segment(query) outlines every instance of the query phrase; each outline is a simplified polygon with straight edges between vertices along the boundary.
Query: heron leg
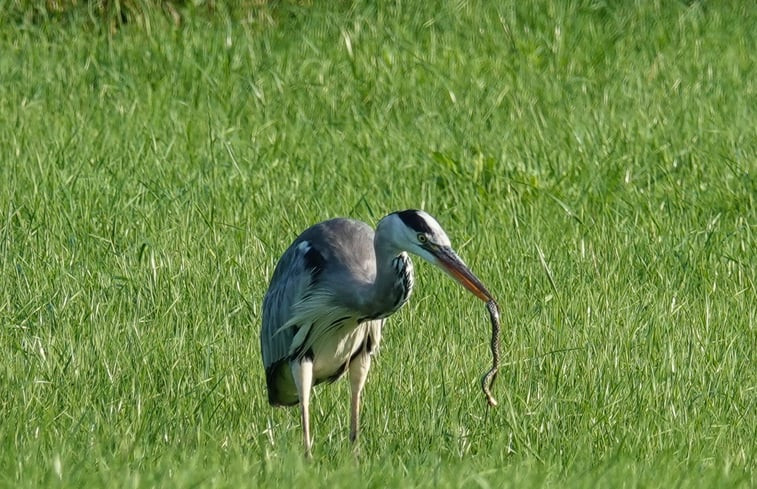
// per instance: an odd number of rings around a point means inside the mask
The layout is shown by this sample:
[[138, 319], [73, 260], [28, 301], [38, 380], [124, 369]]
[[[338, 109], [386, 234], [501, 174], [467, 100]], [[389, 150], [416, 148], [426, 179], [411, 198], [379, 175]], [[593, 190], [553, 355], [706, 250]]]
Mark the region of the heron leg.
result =
[[353, 444], [357, 441], [359, 432], [359, 422], [361, 394], [366, 381], [371, 362], [371, 356], [368, 352], [364, 350], [353, 359], [349, 365], [349, 375], [351, 387], [350, 431], [350, 440]]
[[291, 368], [297, 389], [301, 407], [301, 416], [303, 432], [305, 457], [311, 458], [311, 444], [309, 414], [309, 407], [310, 397], [313, 381], [313, 360], [308, 358], [304, 358], [300, 361], [291, 361]]

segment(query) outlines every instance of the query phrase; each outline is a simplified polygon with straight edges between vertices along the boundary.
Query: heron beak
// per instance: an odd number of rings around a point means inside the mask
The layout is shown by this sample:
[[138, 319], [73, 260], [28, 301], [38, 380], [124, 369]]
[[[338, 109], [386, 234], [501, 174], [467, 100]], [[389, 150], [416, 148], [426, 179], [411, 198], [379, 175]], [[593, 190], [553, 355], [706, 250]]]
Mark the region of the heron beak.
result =
[[454, 279], [484, 302], [488, 302], [494, 298], [482, 283], [465, 264], [459, 256], [449, 247], [438, 247], [429, 250], [438, 260], [438, 265], [448, 274]]

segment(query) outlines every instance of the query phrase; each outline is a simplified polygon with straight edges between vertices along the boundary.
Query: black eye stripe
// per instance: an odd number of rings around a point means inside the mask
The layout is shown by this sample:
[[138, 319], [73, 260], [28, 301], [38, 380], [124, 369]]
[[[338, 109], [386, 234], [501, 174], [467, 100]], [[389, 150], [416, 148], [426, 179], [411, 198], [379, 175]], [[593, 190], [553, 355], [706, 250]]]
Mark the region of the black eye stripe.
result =
[[396, 213], [405, 225], [419, 233], [432, 234], [433, 232], [424, 218], [419, 213], [417, 210], [404, 210]]

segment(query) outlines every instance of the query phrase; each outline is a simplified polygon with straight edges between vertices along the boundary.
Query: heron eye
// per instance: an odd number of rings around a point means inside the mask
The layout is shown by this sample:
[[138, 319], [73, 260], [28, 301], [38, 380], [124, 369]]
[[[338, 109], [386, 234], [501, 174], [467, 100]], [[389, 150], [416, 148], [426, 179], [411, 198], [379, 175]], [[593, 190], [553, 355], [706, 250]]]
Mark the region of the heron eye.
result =
[[422, 233], [419, 233], [417, 236], [419, 243], [424, 244], [428, 241], [428, 239], [426, 235]]

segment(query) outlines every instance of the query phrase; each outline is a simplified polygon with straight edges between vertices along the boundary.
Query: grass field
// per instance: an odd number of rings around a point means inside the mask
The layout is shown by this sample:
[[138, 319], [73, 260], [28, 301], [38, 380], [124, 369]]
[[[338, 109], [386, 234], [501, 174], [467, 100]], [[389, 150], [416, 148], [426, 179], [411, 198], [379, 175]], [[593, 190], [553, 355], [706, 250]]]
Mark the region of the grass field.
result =
[[[23, 16], [26, 2], [6, 4], [0, 38], [0, 487], [442, 487], [755, 488], [757, 348], [757, 179], [756, 8], [749, 2], [620, 2], [539, 0], [534, 2], [319, 2], [241, 8], [230, 13], [189, 8], [178, 26], [164, 13], [149, 14], [114, 29], [99, 25], [92, 12]], [[477, 381], [489, 364], [487, 314], [482, 304], [436, 270], [416, 259], [417, 289], [409, 304], [391, 319], [367, 385], [360, 456], [356, 461], [348, 444], [348, 384], [342, 381], [314, 392], [315, 461], [303, 462], [298, 411], [267, 406], [258, 340], [261, 301], [277, 258], [301, 229], [324, 218], [347, 214], [374, 224], [387, 212], [420, 207], [439, 217], [459, 252], [501, 302], [505, 364], [494, 390], [501, 406], [487, 410]]]

